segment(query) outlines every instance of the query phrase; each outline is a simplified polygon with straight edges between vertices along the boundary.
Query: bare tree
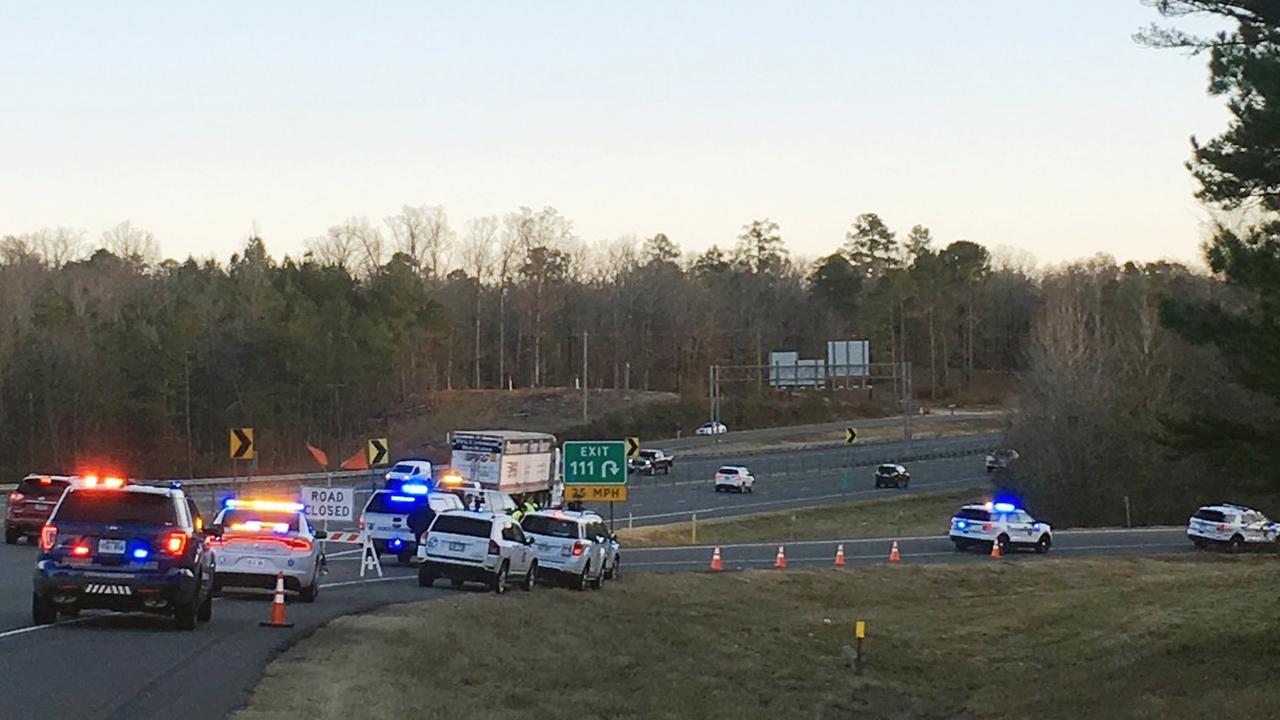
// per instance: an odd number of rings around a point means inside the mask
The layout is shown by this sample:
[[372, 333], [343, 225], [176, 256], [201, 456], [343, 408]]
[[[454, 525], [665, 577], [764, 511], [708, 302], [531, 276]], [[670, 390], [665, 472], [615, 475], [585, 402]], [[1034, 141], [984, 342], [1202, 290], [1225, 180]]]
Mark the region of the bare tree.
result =
[[308, 253], [323, 265], [332, 265], [365, 275], [373, 274], [383, 264], [385, 252], [383, 234], [366, 218], [352, 218], [329, 228], [325, 236], [310, 239], [306, 242]]
[[449, 256], [455, 240], [455, 234], [449, 224], [447, 213], [442, 206], [403, 206], [399, 214], [384, 219], [392, 235], [395, 251], [407, 255], [423, 275], [434, 280], [440, 280], [446, 275]]
[[60, 226], [55, 228], [43, 228], [32, 235], [34, 248], [40, 253], [47, 265], [55, 269], [85, 257], [87, 248], [84, 231]]
[[463, 260], [467, 269], [473, 276], [475, 283], [473, 362], [474, 378], [474, 387], [479, 388], [481, 385], [480, 364], [481, 316], [481, 298], [484, 282], [492, 274], [495, 248], [499, 232], [499, 219], [495, 216], [486, 216], [469, 221], [467, 236], [462, 249]]
[[533, 219], [532, 211], [526, 207], [521, 207], [519, 211], [508, 213], [503, 220], [503, 230], [500, 240], [498, 256], [497, 276], [499, 292], [498, 387], [506, 386], [506, 316], [505, 309], [507, 292], [514, 273], [518, 267], [518, 259], [523, 251], [529, 246], [532, 233]]
[[102, 233], [102, 246], [119, 257], [145, 266], [155, 263], [160, 257], [158, 244], [150, 231], [132, 226], [131, 222], [127, 220]]

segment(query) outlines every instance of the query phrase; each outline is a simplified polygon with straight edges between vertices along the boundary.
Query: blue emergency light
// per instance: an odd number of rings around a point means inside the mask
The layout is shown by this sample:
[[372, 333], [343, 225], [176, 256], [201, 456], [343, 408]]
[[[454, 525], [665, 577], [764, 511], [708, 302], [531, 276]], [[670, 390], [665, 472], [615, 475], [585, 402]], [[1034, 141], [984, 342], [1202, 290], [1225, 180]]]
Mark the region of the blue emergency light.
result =
[[419, 496], [428, 494], [429, 490], [428, 486], [421, 483], [416, 482], [412, 483], [407, 483], [401, 486], [400, 490], [406, 494]]

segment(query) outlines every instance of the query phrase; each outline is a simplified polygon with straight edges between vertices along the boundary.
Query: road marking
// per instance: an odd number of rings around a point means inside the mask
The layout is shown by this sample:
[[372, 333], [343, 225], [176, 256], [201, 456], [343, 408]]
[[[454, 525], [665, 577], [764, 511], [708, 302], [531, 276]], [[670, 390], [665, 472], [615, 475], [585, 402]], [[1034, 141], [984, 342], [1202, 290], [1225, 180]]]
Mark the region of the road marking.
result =
[[[1053, 548], [1053, 553], [1069, 552], [1074, 553], [1109, 550], [1187, 549], [1183, 544], [1160, 544], [1105, 545], [1076, 548]], [[672, 561], [627, 562], [626, 566], [633, 569], [638, 568], [695, 565], [707, 565], [707, 560], [670, 560]], [[928, 557], [966, 557], [965, 553], [958, 553], [954, 551], [938, 552], [913, 552], [903, 560]], [[755, 558], [735, 560], [725, 559], [726, 564], [745, 565], [772, 565], [774, 558]], [[788, 557], [790, 563], [818, 563], [831, 564], [831, 559], [826, 557], [812, 558], [804, 558]], [[846, 555], [847, 560], [860, 560], [877, 559], [888, 562], [886, 555], [879, 553], [871, 555]], [[979, 561], [983, 556], [979, 554], [969, 554], [974, 561]], [[831, 545], [837, 541], [828, 541]]]
[[0, 632], [0, 639], [52, 628], [60, 626], [74, 624], [86, 621], [93, 618], [89, 617], [76, 618], [47, 625], [38, 625]]
[[[625, 546], [631, 553], [652, 552], [666, 552], [686, 550], [709, 550], [715, 547], [727, 548], [775, 547], [780, 544], [790, 546], [822, 545], [840, 543], [850, 544], [869, 543], [883, 543], [938, 540], [949, 541], [949, 534], [922, 536], [901, 536], [870, 538], [831, 539], [784, 542], [766, 542], [752, 543], [661, 546], [646, 547], [642, 546]], [[1103, 534], [1137, 534], [1181, 531], [1180, 526], [1131, 529], [1077, 530], [1054, 531], [1054, 536], [1069, 536]], [[1140, 547], [1133, 545], [1128, 547]]]
[[362, 579], [323, 584], [318, 587], [323, 588], [336, 588], [373, 583], [384, 582], [407, 580], [417, 578], [417, 573], [409, 575], [393, 576], [386, 576], [379, 578]]

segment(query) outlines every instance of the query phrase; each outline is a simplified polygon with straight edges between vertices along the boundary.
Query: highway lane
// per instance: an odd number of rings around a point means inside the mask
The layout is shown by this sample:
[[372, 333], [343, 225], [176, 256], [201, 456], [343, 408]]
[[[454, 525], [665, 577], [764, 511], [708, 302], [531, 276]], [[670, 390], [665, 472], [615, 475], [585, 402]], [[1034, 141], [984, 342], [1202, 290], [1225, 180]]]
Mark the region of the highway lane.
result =
[[[975, 550], [958, 552], [945, 534], [934, 536], [806, 541], [783, 543], [788, 567], [832, 566], [838, 544], [844, 544], [847, 564], [856, 566], [887, 563], [893, 541], [898, 540], [902, 563], [969, 562], [995, 562], [986, 551]], [[1054, 545], [1046, 557], [1108, 556], [1182, 554], [1194, 551], [1183, 526], [1133, 529], [1067, 530], [1054, 532]], [[628, 571], [677, 572], [708, 570], [714, 546], [700, 545], [653, 548], [632, 548], [624, 551], [624, 565]], [[722, 561], [726, 570], [745, 570], [773, 567], [779, 546], [777, 542], [721, 545]], [[1006, 554], [1005, 561], [1033, 561], [1041, 556], [1029, 551], [1018, 551]]]

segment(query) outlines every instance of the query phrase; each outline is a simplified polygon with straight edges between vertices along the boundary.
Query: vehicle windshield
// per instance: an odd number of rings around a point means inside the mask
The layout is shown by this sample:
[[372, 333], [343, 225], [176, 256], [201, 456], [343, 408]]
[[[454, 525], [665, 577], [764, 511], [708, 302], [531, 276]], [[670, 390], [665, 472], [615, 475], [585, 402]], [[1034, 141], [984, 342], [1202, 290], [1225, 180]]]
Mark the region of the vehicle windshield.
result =
[[981, 521], [986, 522], [991, 520], [991, 513], [985, 509], [975, 508], [963, 508], [957, 513], [956, 517], [963, 519]]
[[718, 472], [723, 475], [737, 475], [739, 471], [735, 468], [729, 467], [721, 467]]
[[571, 521], [545, 516], [531, 515], [525, 517], [521, 523], [522, 527], [526, 532], [560, 538], [574, 539], [578, 538], [578, 523]]
[[54, 500], [58, 499], [69, 484], [68, 481], [50, 478], [26, 478], [18, 484], [15, 491], [30, 499]]
[[365, 509], [365, 512], [393, 514], [400, 514], [407, 513], [427, 501], [428, 495], [406, 495], [394, 492], [383, 491], [374, 493]]
[[443, 514], [437, 516], [430, 529], [430, 533], [444, 533], [483, 538], [490, 537], [492, 525], [490, 521], [485, 519], [460, 515]]
[[897, 472], [897, 467], [893, 465], [881, 465], [878, 472], [891, 474]]
[[1195, 513], [1194, 518], [1210, 522], [1219, 523], [1225, 522], [1227, 518], [1225, 513], [1221, 511], [1206, 508], [1202, 508]]
[[398, 464], [392, 467], [390, 472], [405, 474], [414, 474], [419, 470], [415, 465], [401, 463], [403, 464]]
[[639, 454], [641, 458], [650, 459], [654, 458], [658, 456], [658, 452], [654, 450], [640, 450]]
[[174, 503], [169, 496], [159, 494], [102, 490], [72, 490], [64, 498], [51, 522], [69, 522], [95, 524], [173, 526], [178, 522]]
[[295, 512], [283, 513], [254, 511], [247, 509], [227, 509], [222, 517], [221, 524], [227, 532], [256, 532], [265, 531], [272, 532], [279, 531], [276, 526], [287, 526], [287, 532], [297, 532], [299, 528], [299, 515]]

